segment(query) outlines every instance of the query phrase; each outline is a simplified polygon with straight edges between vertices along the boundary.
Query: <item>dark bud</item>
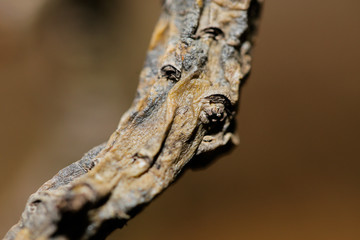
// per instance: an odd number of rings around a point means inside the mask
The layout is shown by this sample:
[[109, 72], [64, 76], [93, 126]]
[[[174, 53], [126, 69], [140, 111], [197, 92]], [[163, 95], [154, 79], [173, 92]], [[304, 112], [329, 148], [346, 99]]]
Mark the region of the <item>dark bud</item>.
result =
[[209, 103], [219, 103], [223, 104], [227, 112], [230, 113], [233, 111], [233, 107], [230, 100], [225, 96], [222, 94], [212, 94], [214, 95], [207, 96], [206, 99], [207, 99], [211, 102]]
[[203, 33], [208, 35], [214, 39], [217, 39], [218, 36], [224, 37], [224, 33], [220, 28], [214, 27], [209, 27], [202, 30]]
[[169, 80], [174, 81], [176, 82], [180, 80], [181, 76], [181, 72], [173, 66], [171, 65], [166, 65], [161, 68], [161, 73], [162, 77], [166, 77]]
[[225, 120], [232, 117], [232, 106], [230, 100], [225, 96], [221, 94], [215, 94], [207, 97], [205, 99], [209, 100], [203, 105], [202, 110], [200, 114], [200, 120], [204, 125], [208, 132], [215, 133], [221, 131], [226, 121]]

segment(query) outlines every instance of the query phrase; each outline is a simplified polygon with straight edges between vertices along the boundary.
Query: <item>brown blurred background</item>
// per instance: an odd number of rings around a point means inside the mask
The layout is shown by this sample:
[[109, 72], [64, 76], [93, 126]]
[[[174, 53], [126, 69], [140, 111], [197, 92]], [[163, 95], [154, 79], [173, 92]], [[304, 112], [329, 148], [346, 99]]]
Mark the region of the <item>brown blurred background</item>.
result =
[[[220, 158], [205, 170], [195, 171], [190, 170], [178, 181], [124, 228], [113, 233], [108, 239], [179, 239], [304, 240], [340, 240], [360, 239], [360, 166], [359, 155], [360, 129], [359, 125], [360, 83], [360, 2], [353, 0], [322, 0], [316, 1], [286, 0], [268, 1], [265, 6], [254, 56], [252, 75], [243, 88], [238, 123], [241, 144], [229, 154]], [[28, 196], [59, 170], [79, 158], [92, 147], [105, 141], [116, 127], [120, 117], [132, 101], [149, 40], [160, 11], [160, 1], [122, 0], [53, 0], [1, 0], [0, 5], [0, 230], [1, 237], [18, 220]]]

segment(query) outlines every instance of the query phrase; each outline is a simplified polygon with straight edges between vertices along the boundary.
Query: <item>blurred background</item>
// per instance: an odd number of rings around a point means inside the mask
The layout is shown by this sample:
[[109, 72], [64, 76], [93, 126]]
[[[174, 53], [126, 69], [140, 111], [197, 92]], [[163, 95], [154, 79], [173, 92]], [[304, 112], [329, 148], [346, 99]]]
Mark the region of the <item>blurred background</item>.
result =
[[[338, 239], [345, 240], [360, 239], [360, 176], [359, 172], [360, 106], [360, 2], [353, 0], [321, 0], [317, 1], [280, 0], [266, 1], [255, 50], [252, 75], [243, 88], [237, 127], [242, 143], [230, 153], [220, 158], [204, 170], [188, 170], [181, 178], [127, 225], [124, 229], [115, 231], [108, 239], [185, 239], [300, 240]], [[105, 141], [116, 127], [120, 117], [132, 102], [151, 34], [160, 12], [160, 0], [143, 1], [139, 0], [52, 0], [0, 0], [0, 235], [4, 236], [8, 229], [18, 221], [28, 196], [60, 169], [79, 159], [90, 148]]]

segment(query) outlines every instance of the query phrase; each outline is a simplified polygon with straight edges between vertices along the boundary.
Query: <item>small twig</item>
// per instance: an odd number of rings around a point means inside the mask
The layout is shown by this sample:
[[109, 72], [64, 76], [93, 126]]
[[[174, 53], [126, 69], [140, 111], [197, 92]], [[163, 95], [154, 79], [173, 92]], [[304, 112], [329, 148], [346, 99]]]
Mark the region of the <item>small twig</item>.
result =
[[120, 227], [173, 182], [184, 167], [194, 156], [217, 149], [228, 144], [237, 142], [234, 132], [234, 118], [238, 103], [240, 85], [250, 71], [251, 61], [250, 53], [255, 21], [259, 14], [260, 0], [167, 0], [164, 4], [162, 14], [153, 34], [144, 68], [141, 73], [137, 96], [132, 106], [123, 116], [118, 127], [107, 143], [90, 150], [83, 158], [62, 170], [30, 197], [20, 220], [8, 233], [4, 239], [47, 239], [51, 238], [72, 239], [94, 239], [103, 238], [116, 228]]

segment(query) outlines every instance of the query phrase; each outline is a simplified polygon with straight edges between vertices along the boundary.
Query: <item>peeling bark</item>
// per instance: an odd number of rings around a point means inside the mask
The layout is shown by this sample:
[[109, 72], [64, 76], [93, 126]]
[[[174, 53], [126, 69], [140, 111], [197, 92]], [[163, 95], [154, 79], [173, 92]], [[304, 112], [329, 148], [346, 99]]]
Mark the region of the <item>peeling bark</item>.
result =
[[261, 4], [261, 0], [166, 0], [163, 5], [163, 11], [152, 36], [146, 61], [142, 71], [136, 97], [131, 107], [123, 116], [116, 130], [106, 143], [92, 149], [80, 160], [63, 169], [30, 197], [20, 220], [6, 235], [4, 239], [97, 239], [106, 237], [114, 228], [119, 228], [172, 183], [188, 162], [196, 156], [230, 144], [236, 144], [238, 140], [234, 134], [234, 119], [239, 100], [240, 86], [248, 75], [251, 67], [250, 51]]

